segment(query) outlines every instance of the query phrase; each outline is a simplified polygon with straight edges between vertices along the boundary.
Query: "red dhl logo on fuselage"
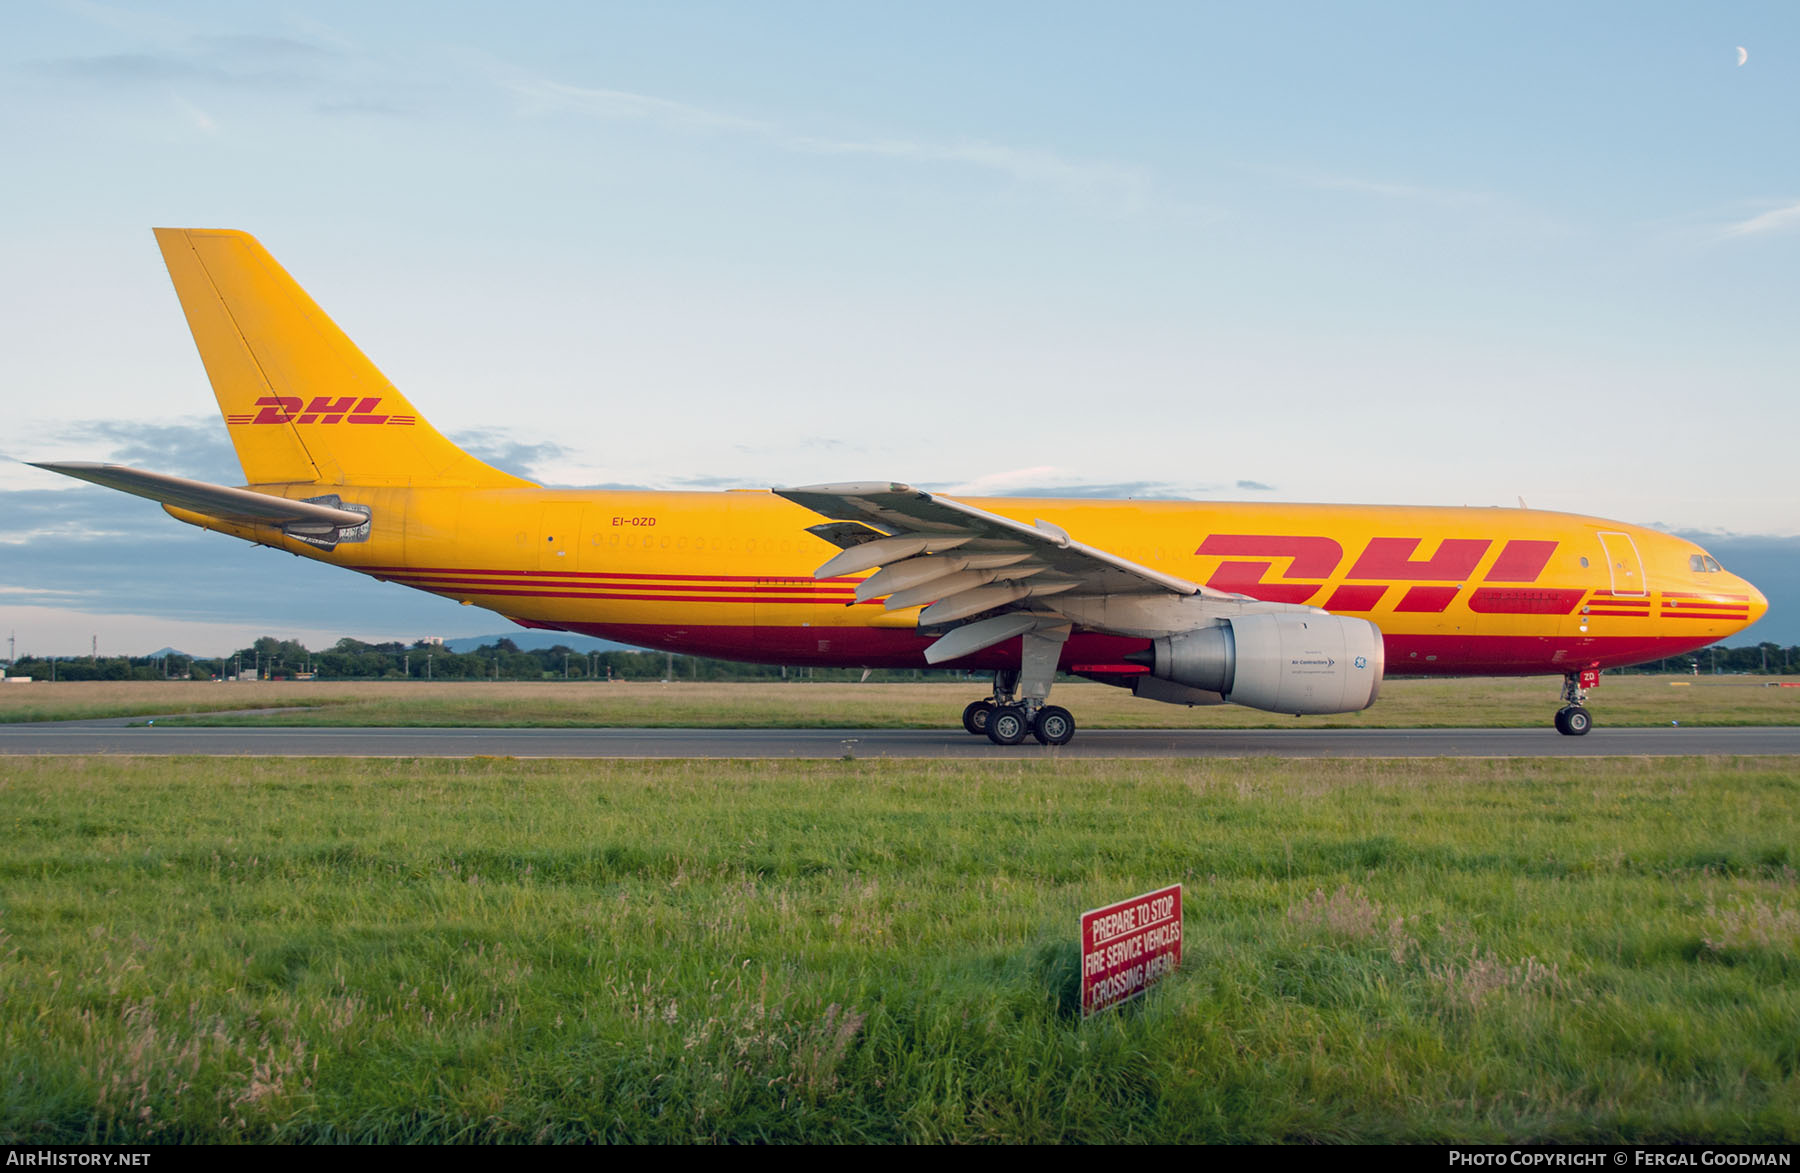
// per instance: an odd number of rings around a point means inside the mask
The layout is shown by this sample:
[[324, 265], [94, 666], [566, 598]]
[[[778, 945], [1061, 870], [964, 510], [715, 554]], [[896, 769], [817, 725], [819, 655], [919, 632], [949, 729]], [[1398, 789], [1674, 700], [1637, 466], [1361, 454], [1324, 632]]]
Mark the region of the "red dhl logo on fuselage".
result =
[[255, 414], [228, 414], [226, 418], [229, 425], [298, 424], [332, 424], [413, 426], [417, 418], [410, 414], [376, 414], [383, 397], [329, 396], [316, 396], [307, 404], [299, 397], [267, 396], [256, 399], [255, 404], [260, 410]]
[[[1414, 557], [1422, 538], [1372, 538], [1321, 607], [1331, 611], [1370, 612], [1392, 591], [1405, 584], [1406, 589], [1392, 607], [1395, 613], [1440, 613], [1446, 610], [1494, 544], [1490, 539], [1445, 538], [1430, 558]], [[1225, 558], [1207, 581], [1207, 586], [1268, 601], [1308, 605], [1327, 586], [1322, 580], [1333, 578], [1346, 557], [1341, 543], [1319, 535], [1210, 535], [1194, 553]], [[1527, 588], [1539, 579], [1559, 543], [1554, 540], [1507, 540], [1482, 581], [1512, 585], [1479, 587], [1468, 596], [1467, 605], [1473, 612], [1497, 614], [1570, 614], [1587, 594], [1583, 589]], [[1285, 573], [1269, 578], [1275, 558], [1292, 559]]]

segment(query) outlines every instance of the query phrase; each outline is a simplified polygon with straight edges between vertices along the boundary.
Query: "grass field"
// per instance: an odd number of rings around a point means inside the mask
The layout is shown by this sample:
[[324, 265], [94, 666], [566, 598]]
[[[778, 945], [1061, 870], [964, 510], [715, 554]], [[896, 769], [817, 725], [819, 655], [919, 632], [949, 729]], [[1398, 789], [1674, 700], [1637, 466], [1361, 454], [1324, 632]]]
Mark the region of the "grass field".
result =
[[[221, 684], [176, 682], [21, 684], [0, 688], [0, 722], [191, 714], [172, 723], [379, 726], [723, 727], [941, 728], [957, 724], [964, 704], [985, 694], [983, 684], [450, 683], [394, 682]], [[1072, 710], [1082, 728], [1403, 727], [1546, 726], [1558, 705], [1558, 681], [1553, 678], [1477, 678], [1460, 680], [1389, 680], [1376, 706], [1361, 713], [1299, 719], [1229, 705], [1194, 709], [1138, 700], [1119, 689], [1086, 682], [1056, 685], [1054, 700]], [[1606, 677], [1589, 701], [1598, 725], [1800, 725], [1800, 688], [1763, 687], [1770, 677]], [[309, 710], [240, 715], [206, 715], [220, 710], [291, 709], [297, 705]]]
[[[694, 763], [6, 758], [0, 767], [0, 1141], [423, 1140], [1800, 1140], [1800, 763], [1793, 759], [1104, 763]], [[1073, 1009], [1076, 920], [1083, 909], [1178, 879], [1186, 884], [1186, 964], [1139, 1005], [1084, 1023]]]

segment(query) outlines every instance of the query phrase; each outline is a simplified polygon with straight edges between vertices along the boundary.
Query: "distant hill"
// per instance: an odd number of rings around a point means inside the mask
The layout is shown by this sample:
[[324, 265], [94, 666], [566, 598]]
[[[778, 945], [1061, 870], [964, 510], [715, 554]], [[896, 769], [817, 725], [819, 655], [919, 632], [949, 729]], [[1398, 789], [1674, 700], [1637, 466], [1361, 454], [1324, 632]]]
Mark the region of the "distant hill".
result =
[[493, 645], [504, 639], [511, 640], [515, 646], [524, 651], [546, 649], [560, 645], [580, 653], [624, 651], [641, 651], [646, 649], [598, 638], [563, 632], [527, 629], [505, 633], [445, 639], [444, 647], [458, 653], [472, 652], [485, 645]]
[[195, 659], [192, 654], [166, 646], [156, 651], [148, 653], [139, 658], [148, 659], [167, 658], [171, 657], [185, 659]]

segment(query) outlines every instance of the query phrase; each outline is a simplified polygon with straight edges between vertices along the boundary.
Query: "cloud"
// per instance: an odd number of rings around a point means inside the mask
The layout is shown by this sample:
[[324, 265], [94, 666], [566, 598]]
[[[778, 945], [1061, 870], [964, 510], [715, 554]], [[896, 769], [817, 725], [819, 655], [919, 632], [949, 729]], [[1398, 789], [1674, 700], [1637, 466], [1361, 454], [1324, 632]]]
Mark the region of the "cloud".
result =
[[[214, 483], [239, 484], [245, 480], [226, 428], [216, 415], [179, 418], [163, 425], [136, 421], [86, 420], [63, 424], [34, 444], [33, 460], [64, 459], [118, 463]], [[569, 450], [552, 442], [524, 442], [502, 428], [478, 428], [449, 433], [449, 438], [479, 459], [515, 475], [542, 483], [542, 466], [568, 458]]]
[[545, 108], [565, 108], [602, 119], [651, 121], [686, 130], [724, 130], [770, 137], [780, 134], [773, 124], [720, 113], [673, 101], [626, 91], [578, 87], [547, 80], [514, 82], [510, 88]]
[[1770, 210], [1744, 220], [1728, 225], [1720, 231], [1722, 236], [1736, 237], [1784, 231], [1800, 225], [1800, 201], [1786, 206]]
[[194, 84], [242, 89], [289, 89], [322, 79], [345, 58], [338, 50], [286, 37], [243, 35], [194, 36], [174, 45], [153, 50], [58, 58], [35, 63], [33, 69], [42, 74], [110, 86], [137, 88], [152, 84]]
[[237, 103], [250, 94], [270, 95], [282, 101], [311, 95], [313, 113], [330, 117], [392, 117], [412, 115], [412, 109], [385, 96], [397, 84], [391, 67], [352, 50], [309, 38], [248, 34], [206, 35], [156, 34], [139, 30], [126, 34], [150, 46], [132, 51], [62, 57], [29, 63], [26, 68], [38, 76], [81, 91], [113, 91], [139, 97], [160, 92], [171, 98], [190, 122], [206, 134], [219, 132], [214, 112], [224, 103]]
[[[144, 510], [156, 508], [153, 504], [122, 494], [113, 494], [110, 508], [104, 506], [102, 499], [88, 492], [72, 489], [45, 488], [0, 493], [0, 547], [22, 547], [42, 539], [67, 539], [84, 540], [99, 536], [111, 537], [129, 533], [135, 525], [123, 518], [148, 515]], [[22, 558], [25, 552], [8, 549], [6, 559]]]
[[109, 84], [132, 85], [153, 82], [231, 82], [231, 74], [214, 65], [196, 60], [187, 53], [119, 53], [52, 60], [38, 63], [37, 68], [42, 72]]
[[1381, 179], [1288, 167], [1274, 167], [1246, 164], [1231, 164], [1236, 169], [1269, 178], [1279, 183], [1358, 197], [1378, 209], [1387, 204], [1387, 214], [1419, 215], [1430, 212], [1457, 220], [1478, 222], [1503, 230], [1537, 238], [1569, 236], [1573, 228], [1561, 216], [1520, 202], [1516, 197], [1503, 192]]
[[190, 40], [196, 52], [204, 54], [238, 59], [249, 58], [265, 61], [275, 59], [318, 61], [333, 59], [342, 55], [337, 51], [318, 44], [290, 37], [252, 34], [198, 35]]
[[865, 141], [833, 140], [801, 137], [784, 140], [783, 145], [793, 150], [835, 155], [862, 155], [923, 162], [963, 164], [997, 171], [1021, 182], [1057, 188], [1069, 193], [1116, 201], [1132, 209], [1140, 208], [1149, 196], [1150, 180], [1142, 169], [1096, 162], [1070, 160], [1049, 152], [1016, 148], [979, 141], [939, 144], [890, 139]]
[[400, 118], [412, 118], [419, 112], [412, 108], [378, 100], [344, 100], [320, 103], [314, 106], [315, 113], [335, 117]]
[[1112, 482], [1095, 483], [1070, 476], [1055, 466], [1038, 466], [989, 474], [958, 484], [928, 484], [921, 487], [955, 496], [1044, 497], [1111, 499], [1189, 499], [1213, 490], [1216, 486], [1184, 486], [1154, 481]]
[[218, 129], [216, 121], [205, 111], [193, 103], [178, 96], [175, 99], [177, 105], [182, 111], [198, 129], [207, 134], [216, 134]]
[[996, 495], [1020, 497], [1047, 497], [1058, 498], [1183, 500], [1192, 498], [1192, 494], [1168, 483], [1149, 481], [1130, 482], [1049, 484], [1038, 486], [1020, 486]]
[[484, 462], [511, 474], [541, 483], [547, 479], [536, 470], [543, 463], [565, 459], [569, 450], [550, 442], [528, 443], [517, 439], [503, 429], [487, 428], [466, 430], [448, 434], [450, 440]]
[[169, 474], [218, 483], [242, 483], [242, 471], [223, 423], [215, 416], [182, 417], [162, 425], [135, 421], [87, 420], [62, 424], [34, 446], [40, 452], [51, 444], [69, 449], [60, 455], [34, 455], [32, 459], [64, 459], [127, 464]]
[[962, 165], [1004, 174], [1017, 181], [1115, 204], [1136, 211], [1149, 196], [1152, 181], [1142, 168], [1099, 161], [1070, 159], [1048, 151], [1020, 148], [978, 140], [935, 142], [898, 137], [840, 138], [801, 134], [773, 123], [629, 91], [578, 87], [541, 78], [508, 82], [509, 88], [526, 100], [528, 111], [565, 110], [604, 120], [649, 122], [684, 133], [720, 133], [755, 139], [782, 151], [822, 155], [858, 155], [930, 164]]
[[1257, 492], [1271, 492], [1276, 491], [1274, 486], [1251, 480], [1238, 480], [1235, 485], [1239, 490]]
[[1393, 199], [1453, 206], [1463, 206], [1492, 203], [1496, 198], [1492, 193], [1421, 185], [1375, 181], [1344, 175], [1304, 175], [1297, 177], [1304, 185], [1324, 190], [1345, 191]]
[[749, 484], [744, 477], [715, 475], [693, 475], [672, 477], [670, 483], [682, 489], [695, 490], [716, 490], [736, 488], [762, 488], [767, 486]]

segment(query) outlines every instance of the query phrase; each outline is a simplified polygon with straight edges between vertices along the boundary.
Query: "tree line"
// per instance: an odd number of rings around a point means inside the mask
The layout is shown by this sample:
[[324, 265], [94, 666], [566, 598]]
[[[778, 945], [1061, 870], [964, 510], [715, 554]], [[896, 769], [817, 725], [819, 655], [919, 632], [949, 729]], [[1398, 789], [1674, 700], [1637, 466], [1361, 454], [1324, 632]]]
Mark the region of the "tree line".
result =
[[[657, 680], [732, 681], [797, 680], [839, 681], [863, 679], [863, 670], [856, 668], [804, 668], [763, 665], [651, 651], [584, 652], [562, 645], [539, 649], [521, 649], [509, 638], [462, 653], [428, 641], [369, 643], [345, 637], [326, 650], [310, 650], [297, 641], [266, 636], [225, 657], [152, 656], [148, 657], [20, 657], [8, 667], [9, 674], [59, 681], [111, 681], [167, 679], [362, 680]], [[879, 670], [868, 673], [871, 681], [962, 679], [968, 674], [960, 670]]]
[[[646, 651], [583, 652], [564, 645], [526, 651], [507, 638], [461, 654], [428, 641], [368, 643], [345, 637], [326, 650], [312, 651], [297, 641], [266, 636], [226, 657], [21, 657], [8, 667], [9, 673], [47, 680], [102, 681], [173, 679], [472, 680], [677, 680], [742, 682], [776, 680], [863, 680], [862, 668], [795, 668]], [[1800, 671], [1800, 646], [1765, 643], [1731, 648], [1716, 646], [1618, 671], [1626, 673], [1793, 674]], [[877, 670], [867, 673], [870, 681], [906, 681], [967, 678], [965, 670]]]

